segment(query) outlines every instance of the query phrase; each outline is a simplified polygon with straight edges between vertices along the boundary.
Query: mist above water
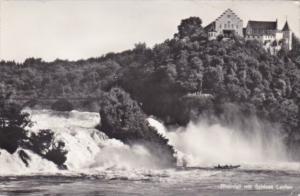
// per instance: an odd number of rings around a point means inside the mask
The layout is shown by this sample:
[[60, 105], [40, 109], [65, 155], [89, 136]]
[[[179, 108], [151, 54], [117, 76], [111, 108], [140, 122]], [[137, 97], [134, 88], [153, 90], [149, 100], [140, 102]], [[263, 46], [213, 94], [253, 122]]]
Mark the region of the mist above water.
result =
[[285, 145], [284, 145], [282, 136], [277, 128], [273, 127], [269, 124], [263, 123], [255, 118], [249, 119], [248, 124], [252, 126], [243, 127], [231, 125], [232, 126], [227, 126], [217, 123], [211, 124], [204, 120], [201, 120], [197, 122], [191, 122], [185, 127], [174, 128], [167, 129], [159, 122], [151, 118], [147, 119], [151, 125], [157, 128], [160, 133], [169, 139], [169, 143], [174, 146], [177, 151], [178, 163], [180, 166], [184, 162], [189, 166], [210, 166], [218, 164], [234, 164], [265, 163], [285, 161], [288, 161]]
[[[94, 128], [99, 123], [100, 117], [98, 113], [84, 112], [73, 111], [69, 113], [59, 113], [48, 110], [28, 110], [34, 123], [34, 127], [28, 128], [30, 132], [35, 132], [41, 129], [51, 129], [54, 133], [55, 139], [64, 142], [67, 152], [67, 159], [65, 163], [69, 171], [58, 170], [54, 163], [53, 163], [28, 150], [25, 150], [30, 158], [28, 168], [22, 161], [18, 155], [18, 151], [11, 155], [4, 150], [0, 150], [1, 175], [17, 175], [37, 173], [70, 173], [74, 174], [79, 173], [96, 174], [107, 171], [131, 171], [125, 174], [126, 176], [131, 175], [137, 170], [146, 170], [159, 169], [160, 165], [159, 160], [151, 155], [151, 153], [142, 145], [129, 146], [117, 139], [109, 138], [102, 132]], [[219, 123], [210, 124], [206, 121], [190, 122], [186, 127], [172, 128], [167, 128], [161, 123], [153, 118], [148, 118], [149, 124], [157, 129], [160, 134], [169, 139], [169, 144], [173, 146], [176, 151], [179, 166], [185, 162], [187, 166], [214, 166], [217, 164], [247, 164], [252, 163], [259, 164], [264, 163], [283, 162], [287, 162], [286, 152], [281, 135], [277, 129], [254, 118], [248, 120], [249, 126], [226, 126]]]

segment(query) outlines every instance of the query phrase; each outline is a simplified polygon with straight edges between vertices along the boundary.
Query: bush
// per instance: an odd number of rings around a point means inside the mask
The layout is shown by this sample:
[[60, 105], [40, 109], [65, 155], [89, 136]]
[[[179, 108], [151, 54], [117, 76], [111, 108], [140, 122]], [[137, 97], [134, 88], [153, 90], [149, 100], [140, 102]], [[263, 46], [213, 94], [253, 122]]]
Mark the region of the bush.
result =
[[150, 127], [146, 119], [146, 115], [142, 111], [136, 101], [132, 100], [128, 93], [119, 88], [113, 88], [110, 92], [106, 93], [101, 101], [101, 107], [100, 112], [101, 120], [99, 129], [103, 132], [110, 137], [118, 139], [130, 145], [138, 144], [143, 145], [159, 160], [163, 167], [174, 166], [176, 161], [173, 156], [174, 152], [173, 148], [168, 144], [168, 140], [162, 137], [154, 128]]
[[[22, 107], [14, 103], [9, 103], [9, 96], [0, 96], [0, 148], [5, 150], [11, 154], [15, 153], [18, 148], [28, 149], [39, 155], [44, 158], [48, 159], [56, 164], [61, 168], [65, 168], [64, 163], [66, 160], [66, 155], [67, 151], [64, 150], [64, 143], [60, 141], [56, 142], [54, 139], [54, 133], [50, 130], [41, 130], [37, 133], [33, 133], [29, 136], [28, 131], [24, 128], [31, 125], [31, 121], [28, 113], [22, 112]], [[30, 165], [29, 164], [30, 158], [23, 149], [17, 152], [19, 156], [26, 166]]]
[[0, 95], [0, 148], [7, 150], [10, 154], [14, 153], [19, 146], [21, 141], [25, 139], [27, 136], [26, 137], [27, 132], [25, 129], [26, 126], [30, 126], [31, 122], [29, 118], [29, 114], [27, 113], [22, 113], [22, 108], [18, 105], [14, 103], [9, 102], [9, 100], [10, 94], [6, 95]]
[[32, 133], [31, 136], [23, 145], [27, 148], [38, 154], [42, 157], [57, 164], [59, 168], [67, 168], [64, 164], [67, 158], [66, 157], [67, 151], [63, 148], [65, 147], [65, 143], [61, 141], [55, 141], [54, 137], [54, 133], [50, 130], [46, 129], [47, 130], [41, 130], [40, 129], [38, 133]]

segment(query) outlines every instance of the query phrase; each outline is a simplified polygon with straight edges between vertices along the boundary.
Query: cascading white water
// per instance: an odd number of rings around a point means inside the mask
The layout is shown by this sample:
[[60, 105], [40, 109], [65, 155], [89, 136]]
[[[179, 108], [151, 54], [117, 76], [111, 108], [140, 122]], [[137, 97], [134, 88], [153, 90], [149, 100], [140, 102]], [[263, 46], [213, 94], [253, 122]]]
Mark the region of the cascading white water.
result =
[[30, 158], [30, 164], [28, 168], [20, 158], [18, 154], [19, 148], [14, 154], [10, 154], [5, 150], [0, 149], [0, 154], [0, 175], [20, 175], [38, 173], [48, 174], [49, 173], [54, 173], [58, 172], [57, 166], [53, 163], [40, 157], [40, 156], [28, 150], [24, 150], [28, 155]]
[[[34, 123], [33, 127], [29, 128], [30, 132], [36, 132], [41, 129], [51, 129], [55, 135], [55, 139], [63, 141], [68, 152], [65, 164], [68, 168], [68, 171], [59, 170], [54, 163], [42, 158], [38, 155], [28, 150], [24, 150], [30, 158], [28, 167], [23, 163], [18, 154], [19, 149], [12, 155], [4, 150], [0, 150], [0, 175], [12, 175], [36, 173], [50, 174], [63, 173], [95, 173], [105, 171], [108, 169], [125, 170], [130, 170], [132, 176], [134, 170], [141, 170], [156, 169], [160, 167], [144, 146], [129, 146], [116, 139], [109, 139], [105, 134], [94, 128], [99, 123], [100, 117], [98, 113], [72, 111], [68, 113], [61, 113], [48, 110], [25, 110], [31, 115], [31, 119]], [[189, 123], [187, 127], [182, 127], [169, 130], [161, 123], [153, 118], [148, 118], [149, 124], [157, 129], [159, 133], [169, 139], [169, 143], [174, 146], [177, 152], [178, 164], [181, 165], [184, 160], [188, 166], [210, 166], [218, 164], [264, 163], [274, 161], [286, 161], [285, 153], [285, 149], [279, 137], [274, 130], [266, 137], [260, 129], [260, 123], [257, 121], [250, 122], [256, 125], [250, 134], [244, 134], [242, 130], [227, 127], [216, 124], [211, 125], [202, 121], [195, 123]]]
[[49, 129], [53, 131], [56, 141], [63, 141], [65, 144], [65, 148], [68, 152], [65, 164], [69, 171], [62, 171], [58, 170], [55, 164], [43, 158], [29, 150], [25, 150], [30, 158], [28, 167], [25, 166], [18, 154], [19, 149], [12, 155], [4, 150], [0, 150], [0, 175], [6, 175], [10, 174], [14, 175], [32, 173], [50, 173], [65, 172], [86, 173], [102, 171], [108, 168], [125, 169], [134, 169], [139, 168], [144, 169], [150, 169], [157, 168], [157, 166], [147, 149], [139, 145], [129, 146], [116, 139], [109, 139], [106, 135], [95, 128], [95, 126], [99, 123], [100, 117], [98, 113], [73, 111], [68, 113], [55, 112], [48, 110], [30, 110], [28, 109], [24, 111], [29, 113], [34, 126], [26, 128], [31, 132], [37, 132], [42, 129]]
[[270, 133], [263, 133], [260, 122], [256, 119], [249, 119], [251, 122], [251, 130], [242, 130], [237, 128], [227, 127], [220, 124], [209, 124], [203, 120], [196, 123], [191, 122], [185, 127], [180, 127], [173, 130], [168, 130], [160, 123], [152, 118], [147, 119], [152, 127], [156, 127], [159, 133], [169, 139], [169, 143], [174, 146], [177, 151], [179, 164], [182, 164], [183, 160], [189, 166], [210, 166], [218, 164], [238, 164], [261, 163], [266, 163], [283, 161], [287, 161], [285, 146], [279, 133], [275, 128], [268, 127]]

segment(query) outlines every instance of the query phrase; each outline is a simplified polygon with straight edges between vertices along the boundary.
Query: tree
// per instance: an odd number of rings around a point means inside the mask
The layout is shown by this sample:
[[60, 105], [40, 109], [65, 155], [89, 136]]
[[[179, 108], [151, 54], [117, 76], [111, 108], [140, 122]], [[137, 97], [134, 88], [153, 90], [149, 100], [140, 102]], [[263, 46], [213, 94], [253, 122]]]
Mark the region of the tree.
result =
[[295, 34], [292, 34], [292, 49], [289, 53], [288, 55], [292, 58], [290, 59], [293, 59], [298, 65], [299, 67], [300, 65], [300, 39], [298, 37], [297, 38]]
[[202, 20], [198, 17], [191, 17], [181, 21], [180, 25], [178, 27], [178, 34], [174, 35], [177, 36], [181, 39], [185, 37], [198, 38], [202, 39], [206, 39], [207, 37], [207, 36], [202, 27]]
[[159, 135], [155, 129], [149, 126], [146, 120], [146, 115], [142, 111], [136, 101], [132, 100], [129, 94], [119, 88], [112, 88], [109, 92], [105, 94], [101, 101], [101, 107], [100, 112], [101, 120], [100, 125], [98, 128], [110, 137], [119, 139], [124, 142], [130, 145], [137, 144], [143, 145], [159, 160], [163, 167], [174, 166], [175, 162], [175, 158], [173, 157], [174, 151], [172, 147], [167, 144], [168, 140]]
[[9, 102], [9, 100], [10, 94], [4, 94], [0, 95], [0, 148], [2, 148], [6, 150], [10, 153], [14, 153], [20, 144], [21, 141], [27, 137], [25, 127], [30, 125], [31, 123], [28, 113], [24, 113], [20, 110], [22, 109], [19, 105], [12, 103]]
[[64, 164], [67, 159], [66, 157], [67, 151], [63, 148], [65, 147], [65, 143], [61, 141], [55, 141], [54, 132], [48, 129], [44, 129], [46, 130], [40, 130], [36, 133], [32, 133], [31, 137], [30, 137], [28, 142], [24, 143], [24, 147], [25, 146], [42, 157], [53, 162], [58, 165], [59, 168], [64, 169], [67, 167]]
[[[23, 148], [28, 149], [41, 156], [55, 163], [61, 168], [65, 168], [64, 163], [66, 160], [66, 156], [67, 152], [64, 148], [65, 145], [64, 142], [60, 141], [55, 142], [54, 137], [54, 133], [50, 130], [41, 130], [37, 133], [33, 133], [29, 135], [26, 129], [32, 125], [30, 118], [28, 113], [22, 112], [22, 107], [14, 103], [9, 103], [9, 94], [5, 95], [1, 94], [0, 97], [0, 122], [1, 120], [0, 129], [0, 148], [3, 149], [12, 154], [15, 153], [18, 148]], [[30, 158], [24, 150], [19, 151], [19, 156], [26, 166], [28, 166]]]
[[223, 75], [220, 69], [219, 69], [215, 67], [208, 67], [205, 71], [203, 77], [203, 89], [206, 91], [213, 92], [222, 81], [223, 79]]

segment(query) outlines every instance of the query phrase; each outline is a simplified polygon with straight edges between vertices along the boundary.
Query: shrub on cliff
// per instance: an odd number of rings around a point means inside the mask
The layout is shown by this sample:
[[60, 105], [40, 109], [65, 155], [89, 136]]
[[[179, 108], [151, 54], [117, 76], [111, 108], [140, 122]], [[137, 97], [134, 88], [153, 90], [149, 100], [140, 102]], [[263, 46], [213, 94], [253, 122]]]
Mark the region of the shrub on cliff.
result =
[[47, 129], [45, 130], [40, 130], [36, 133], [32, 133], [31, 135], [28, 139], [24, 144], [25, 147], [40, 155], [42, 157], [57, 164], [59, 168], [63, 169], [67, 167], [64, 164], [67, 158], [66, 157], [67, 151], [63, 148], [65, 147], [65, 143], [61, 141], [55, 141], [54, 132], [48, 129]]
[[25, 129], [25, 127], [31, 124], [28, 113], [22, 113], [21, 110], [22, 108], [18, 105], [9, 101], [10, 94], [6, 95], [2, 94], [1, 96], [0, 94], [0, 148], [7, 150], [11, 154], [15, 152], [18, 147], [20, 146], [20, 142], [26, 138], [27, 136], [27, 132]]
[[112, 88], [109, 92], [104, 95], [101, 101], [101, 107], [100, 112], [101, 120], [99, 128], [100, 130], [110, 137], [119, 139], [125, 143], [130, 145], [139, 144], [144, 146], [150, 151], [152, 155], [157, 158], [162, 166], [166, 167], [170, 166], [174, 166], [175, 162], [175, 158], [173, 157], [174, 151], [172, 147], [168, 144], [168, 140], [161, 136], [154, 128], [150, 127], [146, 120], [147, 116], [143, 113], [137, 102], [131, 99], [130, 95], [123, 90], [119, 88]]

